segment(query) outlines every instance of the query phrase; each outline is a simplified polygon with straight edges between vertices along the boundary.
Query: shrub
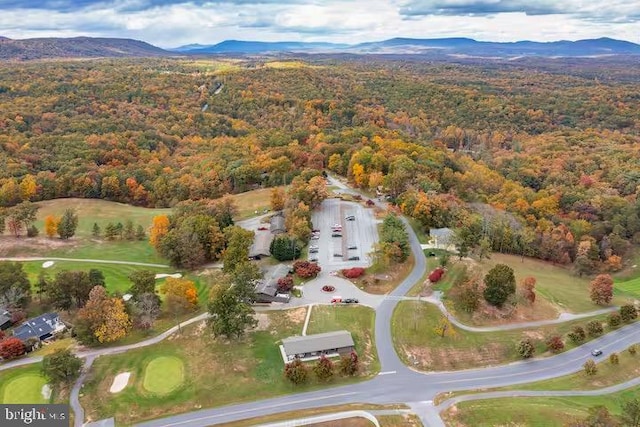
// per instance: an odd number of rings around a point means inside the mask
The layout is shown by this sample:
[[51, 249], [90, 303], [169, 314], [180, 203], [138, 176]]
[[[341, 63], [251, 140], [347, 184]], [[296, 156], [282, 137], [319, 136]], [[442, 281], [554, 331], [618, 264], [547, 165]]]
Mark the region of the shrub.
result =
[[340, 365], [339, 367], [342, 374], [347, 376], [351, 376], [355, 375], [358, 371], [359, 367], [359, 362], [357, 354], [353, 350], [349, 355], [343, 356], [340, 361]]
[[361, 276], [365, 273], [365, 269], [361, 267], [354, 267], [349, 269], [344, 269], [343, 268], [342, 273], [345, 278], [357, 278]]
[[572, 328], [572, 330], [568, 335], [571, 340], [575, 343], [577, 344], [581, 343], [585, 340], [586, 336], [585, 329], [580, 326], [577, 325]]
[[37, 237], [39, 233], [39, 232], [38, 228], [34, 225], [32, 225], [28, 228], [27, 229], [27, 237]]
[[313, 368], [315, 374], [318, 379], [322, 381], [326, 381], [330, 379], [334, 374], [334, 367], [332, 362], [326, 356], [322, 355]]
[[614, 352], [615, 353], [610, 354], [609, 358], [609, 362], [613, 365], [618, 365], [619, 363], [619, 356], [618, 354]]
[[546, 343], [548, 350], [554, 353], [558, 353], [564, 349], [565, 345], [561, 337], [556, 335], [549, 338]]
[[591, 358], [584, 363], [583, 367], [587, 375], [595, 375], [597, 372], [597, 365]]
[[516, 348], [519, 355], [523, 358], [529, 358], [533, 356], [535, 352], [535, 346], [530, 338], [524, 338], [518, 342]]
[[632, 344], [632, 345], [628, 347], [628, 351], [632, 356], [636, 355], [637, 351], [637, 346], [636, 344]]
[[308, 378], [308, 369], [306, 365], [302, 363], [299, 359], [295, 359], [295, 360], [291, 362], [286, 364], [284, 372], [285, 377], [294, 384], [301, 384], [306, 382]]
[[609, 328], [613, 329], [621, 325], [622, 321], [622, 318], [620, 314], [616, 312], [612, 313], [608, 316], [608, 324]]
[[433, 283], [437, 283], [442, 277], [444, 273], [444, 269], [440, 267], [438, 267], [430, 273], [428, 277], [429, 281]]
[[637, 318], [638, 317], [638, 313], [634, 305], [632, 304], [628, 304], [620, 307], [619, 313], [621, 317], [622, 321], [626, 322], [627, 323], [631, 322]]
[[279, 279], [278, 279], [277, 283], [278, 287], [277, 289], [278, 293], [285, 293], [290, 292], [293, 288], [293, 277], [289, 275], [286, 276]]
[[595, 320], [588, 322], [586, 326], [589, 336], [594, 337], [599, 335], [603, 333], [604, 330], [601, 322], [596, 320]]
[[295, 273], [301, 278], [308, 278], [315, 277], [321, 270], [320, 266], [316, 263], [307, 261], [300, 260], [295, 262], [293, 266]]
[[0, 342], [0, 355], [3, 359], [8, 360], [18, 357], [22, 355], [26, 352], [25, 346], [21, 340], [14, 337], [10, 337]]

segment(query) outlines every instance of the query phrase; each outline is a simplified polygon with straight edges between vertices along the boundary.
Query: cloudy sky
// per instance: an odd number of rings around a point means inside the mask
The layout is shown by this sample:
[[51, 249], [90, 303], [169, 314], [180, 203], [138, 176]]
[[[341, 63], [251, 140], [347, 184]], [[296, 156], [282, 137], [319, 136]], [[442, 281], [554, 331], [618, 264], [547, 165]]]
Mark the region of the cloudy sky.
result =
[[173, 47], [191, 43], [212, 44], [229, 39], [276, 41], [324, 41], [348, 43], [381, 40], [394, 37], [410, 37], [427, 38], [460, 36], [492, 41], [534, 40], [538, 41], [573, 40], [606, 36], [640, 43], [640, 0], [0, 0], [0, 35], [12, 38], [90, 36], [123, 37], [140, 39], [162, 47]]

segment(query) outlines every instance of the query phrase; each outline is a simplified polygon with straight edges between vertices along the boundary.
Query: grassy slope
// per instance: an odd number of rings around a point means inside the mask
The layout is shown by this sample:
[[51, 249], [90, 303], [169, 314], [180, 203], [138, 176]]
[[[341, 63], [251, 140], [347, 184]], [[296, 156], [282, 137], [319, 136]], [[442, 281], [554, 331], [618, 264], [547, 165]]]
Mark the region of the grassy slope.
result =
[[355, 306], [314, 306], [307, 330], [308, 335], [319, 333], [341, 330], [348, 330], [352, 335], [358, 353], [361, 361], [366, 367], [364, 374], [376, 374], [379, 370], [379, 363], [375, 346], [374, 328], [375, 314], [373, 310], [367, 307]]
[[[543, 340], [555, 334], [565, 335], [575, 324], [585, 325], [592, 318], [539, 328], [511, 331], [484, 333], [469, 332], [455, 328], [456, 333], [454, 337], [438, 337], [434, 330], [442, 316], [439, 310], [431, 304], [412, 301], [403, 301], [398, 304], [392, 318], [392, 332], [396, 350], [405, 363], [413, 365], [418, 369], [431, 371], [438, 370], [455, 370], [511, 362], [519, 359], [515, 349], [516, 343], [526, 335], [537, 340], [536, 355], [544, 355], [546, 347]], [[417, 359], [415, 366], [408, 354], [414, 355]], [[572, 348], [573, 344], [566, 339], [566, 349]]]
[[481, 400], [461, 403], [456, 406], [455, 415], [451, 416], [451, 410], [446, 415], [444, 419], [453, 425], [479, 426], [477, 427], [503, 425], [559, 427], [577, 419], [584, 419], [588, 414], [589, 408], [600, 405], [606, 406], [613, 415], [619, 415], [621, 411], [621, 404], [629, 399], [640, 398], [640, 388], [637, 387], [617, 393], [601, 396], [534, 398], [530, 397]]

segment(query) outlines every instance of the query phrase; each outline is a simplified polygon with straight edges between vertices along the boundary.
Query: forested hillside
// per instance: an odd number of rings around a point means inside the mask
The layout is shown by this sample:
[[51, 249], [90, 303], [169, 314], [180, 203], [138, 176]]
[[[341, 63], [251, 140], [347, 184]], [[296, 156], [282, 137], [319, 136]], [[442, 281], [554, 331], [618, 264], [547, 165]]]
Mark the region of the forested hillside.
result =
[[367, 189], [380, 188], [426, 228], [448, 226], [462, 229], [463, 251], [490, 246], [499, 251], [524, 253], [561, 263], [574, 263], [580, 273], [619, 268], [631, 242], [640, 242], [640, 203], [637, 199], [640, 181], [640, 71], [625, 64], [574, 61], [563, 65], [555, 61], [508, 65], [464, 65], [366, 57], [358, 59], [319, 59], [291, 62], [156, 59], [4, 64], [0, 69], [0, 205], [7, 207], [22, 201], [69, 197], [102, 198], [144, 206], [167, 207], [186, 199], [215, 198], [261, 185], [281, 185], [306, 168], [326, 168], [350, 178], [357, 186]]

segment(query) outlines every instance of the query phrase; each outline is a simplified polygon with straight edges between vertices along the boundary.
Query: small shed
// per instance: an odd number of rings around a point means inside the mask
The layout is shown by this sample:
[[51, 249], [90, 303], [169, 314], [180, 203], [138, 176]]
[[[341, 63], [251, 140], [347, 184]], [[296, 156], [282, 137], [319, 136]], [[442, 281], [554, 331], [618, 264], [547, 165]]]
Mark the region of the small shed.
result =
[[6, 309], [2, 308], [0, 308], [0, 330], [5, 330], [12, 326], [11, 315]]
[[286, 232], [284, 215], [283, 217], [282, 213], [277, 213], [270, 218], [270, 232], [273, 234], [281, 234]]
[[328, 357], [333, 357], [352, 352], [355, 348], [353, 339], [350, 332], [344, 330], [304, 336], [296, 336], [283, 339], [281, 348], [283, 355], [283, 360], [287, 363], [297, 358], [304, 360], [312, 360], [317, 359], [324, 355]]

